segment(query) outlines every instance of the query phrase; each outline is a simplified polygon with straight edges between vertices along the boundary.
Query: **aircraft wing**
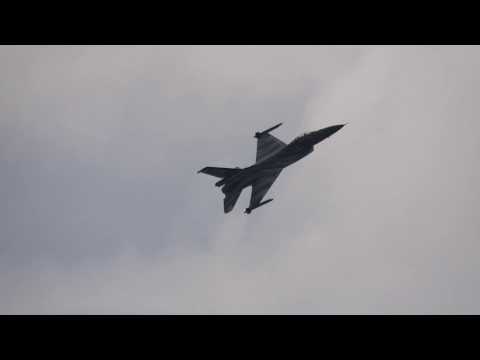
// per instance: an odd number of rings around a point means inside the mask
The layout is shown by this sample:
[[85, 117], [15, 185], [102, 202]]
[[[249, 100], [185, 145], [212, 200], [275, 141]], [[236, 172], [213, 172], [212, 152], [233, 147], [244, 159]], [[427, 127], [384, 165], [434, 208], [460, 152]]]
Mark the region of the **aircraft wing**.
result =
[[252, 189], [250, 202], [249, 209], [252, 210], [262, 205], [261, 202], [264, 197], [279, 175], [282, 169], [274, 169], [270, 170], [265, 170], [265, 175], [255, 180], [252, 186]]
[[274, 153], [280, 150], [286, 146], [286, 144], [274, 136], [267, 133], [258, 137], [257, 144], [256, 161], [257, 163], [268, 157]]

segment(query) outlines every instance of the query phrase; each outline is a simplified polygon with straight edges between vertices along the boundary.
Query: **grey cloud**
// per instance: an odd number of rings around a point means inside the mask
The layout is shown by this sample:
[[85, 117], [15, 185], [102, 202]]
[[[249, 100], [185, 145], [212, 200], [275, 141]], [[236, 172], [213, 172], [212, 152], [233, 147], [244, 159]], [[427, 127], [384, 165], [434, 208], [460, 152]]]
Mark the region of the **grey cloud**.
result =
[[[0, 167], [2, 175], [0, 182], [0, 313], [477, 313], [480, 301], [478, 251], [479, 171], [475, 161], [480, 150], [477, 95], [480, 89], [479, 52], [478, 47], [166, 47], [122, 46], [100, 47], [1, 47], [0, 56]], [[245, 166], [254, 160], [255, 144], [252, 132], [283, 121], [276, 134], [287, 141], [301, 132], [339, 123], [350, 123], [339, 134], [320, 145], [314, 155], [286, 170], [271, 189], [275, 202], [251, 216], [241, 214], [250, 192], [243, 193], [235, 210], [226, 217], [222, 212], [221, 195], [208, 178], [194, 174], [203, 165]]]

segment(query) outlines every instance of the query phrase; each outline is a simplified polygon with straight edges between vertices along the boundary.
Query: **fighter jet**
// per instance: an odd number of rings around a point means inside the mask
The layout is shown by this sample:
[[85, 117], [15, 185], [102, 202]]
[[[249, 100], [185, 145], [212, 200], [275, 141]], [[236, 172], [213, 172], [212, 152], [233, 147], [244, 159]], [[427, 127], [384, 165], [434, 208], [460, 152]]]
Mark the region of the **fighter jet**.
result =
[[250, 202], [249, 207], [245, 209], [245, 214], [250, 214], [252, 210], [264, 205], [274, 199], [262, 200], [283, 169], [308, 155], [313, 152], [315, 145], [327, 138], [342, 128], [346, 124], [331, 126], [299, 136], [292, 141], [288, 145], [269, 133], [283, 124], [280, 123], [262, 132], [256, 132], [254, 136], [257, 140], [256, 162], [252, 165], [245, 168], [205, 167], [197, 172], [210, 175], [222, 179], [214, 184], [221, 189], [225, 196], [224, 201], [224, 213], [230, 212], [234, 207], [243, 189], [247, 187], [252, 186]]

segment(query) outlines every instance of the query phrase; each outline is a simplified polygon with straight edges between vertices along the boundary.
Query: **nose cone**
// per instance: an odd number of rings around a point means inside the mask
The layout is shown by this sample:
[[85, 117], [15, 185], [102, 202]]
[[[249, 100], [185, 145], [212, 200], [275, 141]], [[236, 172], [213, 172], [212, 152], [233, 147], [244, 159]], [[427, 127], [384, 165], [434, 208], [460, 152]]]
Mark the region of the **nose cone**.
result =
[[340, 125], [335, 125], [324, 128], [317, 131], [315, 131], [309, 134], [310, 140], [311, 141], [313, 145], [317, 144], [335, 133], [345, 126], [347, 124], [342, 124]]

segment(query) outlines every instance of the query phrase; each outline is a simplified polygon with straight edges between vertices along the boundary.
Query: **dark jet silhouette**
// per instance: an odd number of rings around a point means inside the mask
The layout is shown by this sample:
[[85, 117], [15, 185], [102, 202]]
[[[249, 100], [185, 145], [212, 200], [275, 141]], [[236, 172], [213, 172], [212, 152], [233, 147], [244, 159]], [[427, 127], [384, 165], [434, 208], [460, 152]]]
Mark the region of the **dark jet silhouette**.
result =
[[197, 172], [202, 173], [221, 178], [215, 185], [222, 186], [222, 191], [225, 195], [224, 202], [224, 212], [227, 213], [232, 210], [240, 195], [243, 189], [249, 186], [252, 186], [251, 198], [249, 207], [244, 210], [248, 214], [253, 210], [273, 200], [274, 199], [262, 200], [282, 170], [286, 167], [294, 163], [313, 152], [315, 145], [327, 138], [342, 128], [346, 124], [327, 127], [320, 130], [307, 133], [296, 138], [288, 145], [268, 133], [279, 127], [283, 123], [280, 123], [262, 132], [257, 132], [254, 137], [257, 138], [257, 144], [256, 163], [243, 169], [239, 168], [205, 167]]

